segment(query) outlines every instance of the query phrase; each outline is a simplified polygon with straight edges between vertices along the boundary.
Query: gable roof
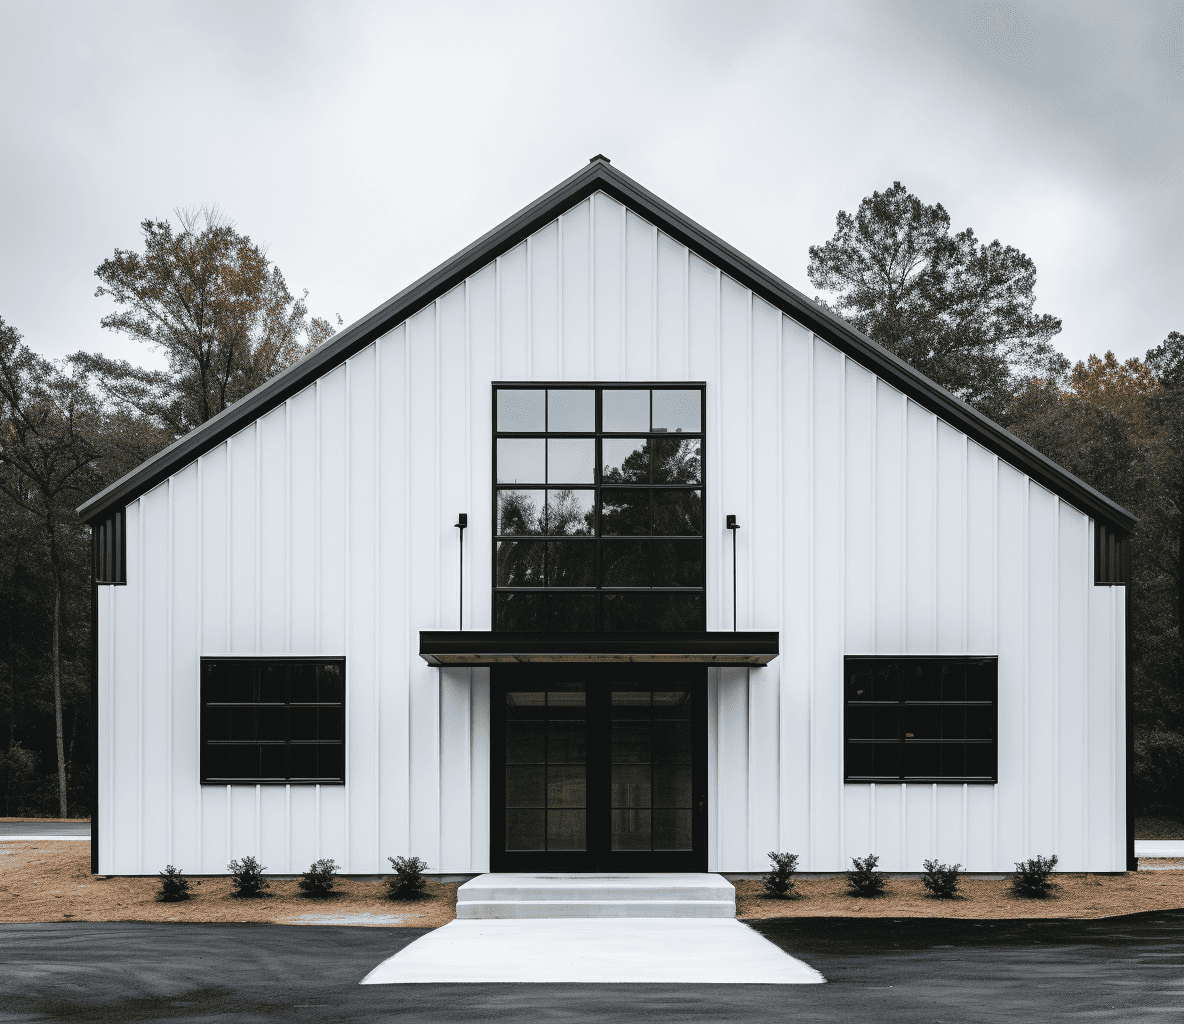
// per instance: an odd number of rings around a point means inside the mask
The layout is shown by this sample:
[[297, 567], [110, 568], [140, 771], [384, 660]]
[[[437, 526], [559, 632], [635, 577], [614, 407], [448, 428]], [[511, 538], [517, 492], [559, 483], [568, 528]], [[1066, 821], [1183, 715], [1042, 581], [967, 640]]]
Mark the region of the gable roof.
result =
[[929, 379], [902, 360], [657, 197], [598, 155], [584, 168], [215, 417], [210, 419], [78, 507], [78, 514], [90, 523], [129, 503], [254, 420], [297, 393], [585, 198], [600, 190], [651, 223], [932, 412], [1088, 515], [1124, 533], [1139, 521], [1131, 513]]

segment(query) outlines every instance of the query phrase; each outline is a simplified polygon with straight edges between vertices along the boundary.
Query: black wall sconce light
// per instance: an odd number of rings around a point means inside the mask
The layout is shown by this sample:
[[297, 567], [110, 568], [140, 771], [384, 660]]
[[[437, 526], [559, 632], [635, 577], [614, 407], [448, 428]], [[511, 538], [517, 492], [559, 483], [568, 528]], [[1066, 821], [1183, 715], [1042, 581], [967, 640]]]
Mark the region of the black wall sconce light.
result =
[[458, 521], [453, 526], [460, 531], [459, 536], [459, 623], [458, 628], [463, 630], [463, 593], [464, 585], [463, 574], [464, 530], [468, 527], [467, 513], [458, 513]]
[[736, 575], [737, 569], [736, 538], [736, 531], [740, 528], [735, 514], [728, 514], [726, 517], [726, 529], [732, 531], [733, 543], [733, 630], [737, 632], [737, 579]]

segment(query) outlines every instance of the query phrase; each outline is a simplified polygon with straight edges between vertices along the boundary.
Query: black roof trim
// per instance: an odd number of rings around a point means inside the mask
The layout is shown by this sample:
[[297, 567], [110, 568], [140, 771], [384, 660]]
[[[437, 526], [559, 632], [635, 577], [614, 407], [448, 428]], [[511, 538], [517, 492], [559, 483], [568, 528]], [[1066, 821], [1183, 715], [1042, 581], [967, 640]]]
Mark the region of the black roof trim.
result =
[[135, 469], [78, 508], [78, 513], [90, 523], [110, 509], [127, 504], [352, 356], [565, 211], [599, 190], [637, 213], [908, 396], [1085, 513], [1125, 533], [1139, 521], [1132, 514], [912, 368], [903, 361], [657, 197], [602, 159], [596, 160], [263, 385]]
[[721, 666], [756, 666], [768, 664], [779, 654], [779, 632], [718, 631], [654, 633], [638, 632], [574, 633], [517, 633], [482, 631], [420, 631], [419, 655], [432, 666], [484, 666], [500, 664], [590, 662], [643, 663], [691, 663]]

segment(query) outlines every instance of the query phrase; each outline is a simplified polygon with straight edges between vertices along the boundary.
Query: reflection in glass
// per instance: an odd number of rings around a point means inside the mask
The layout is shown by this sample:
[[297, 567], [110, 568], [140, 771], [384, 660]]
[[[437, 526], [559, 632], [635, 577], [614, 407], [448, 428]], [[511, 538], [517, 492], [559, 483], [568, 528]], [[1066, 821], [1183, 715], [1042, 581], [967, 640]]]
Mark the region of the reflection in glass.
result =
[[701, 404], [702, 392], [695, 390], [653, 390], [653, 431], [686, 432], [696, 433], [701, 431]]
[[500, 631], [521, 632], [540, 632], [548, 629], [546, 594], [541, 593], [502, 593], [495, 595], [495, 629]]
[[547, 850], [582, 851], [586, 849], [586, 811], [582, 809], [576, 810], [547, 810]]
[[702, 534], [702, 504], [699, 490], [654, 490], [654, 531], [656, 535], [679, 536], [694, 536]]
[[675, 807], [690, 808], [692, 801], [692, 769], [690, 765], [670, 765], [658, 764], [653, 767], [653, 807]]
[[541, 765], [506, 765], [506, 807], [544, 807], [547, 787], [546, 767]]
[[595, 428], [595, 390], [554, 389], [547, 392], [548, 412], [548, 431], [553, 432], [592, 432]]
[[497, 552], [497, 575], [498, 587], [540, 587], [544, 585], [544, 562], [545, 546], [542, 542], [520, 541], [499, 541]]
[[601, 492], [602, 498], [601, 517], [600, 521], [602, 536], [644, 536], [650, 534], [650, 490], [610, 490], [606, 489]]
[[548, 451], [547, 472], [548, 483], [593, 483], [595, 479], [595, 439], [555, 439], [547, 440]]
[[499, 535], [541, 535], [544, 531], [544, 490], [499, 490], [497, 494], [498, 515], [497, 520], [497, 530]]
[[658, 483], [701, 483], [701, 440], [688, 438], [654, 438], [651, 442], [651, 450], [653, 454], [653, 482]]
[[582, 765], [549, 765], [547, 769], [546, 794], [546, 804], [548, 808], [558, 807], [563, 808], [584, 807], [586, 800], [586, 767]]
[[603, 430], [607, 432], [628, 432], [633, 431], [648, 432], [650, 428], [649, 405], [650, 395], [648, 390], [606, 389], [603, 392], [602, 402]]
[[649, 457], [647, 440], [643, 438], [604, 438], [602, 442], [602, 483], [649, 483]]
[[546, 578], [548, 587], [594, 587], [596, 583], [596, 544], [588, 541], [552, 541], [547, 544]]
[[547, 491], [547, 532], [552, 535], [579, 536], [593, 536], [595, 532], [595, 493], [592, 489], [586, 490], [561, 489]]
[[611, 847], [613, 851], [651, 850], [650, 809], [612, 809], [611, 814]]
[[516, 390], [498, 389], [497, 394], [497, 430], [504, 432], [542, 432], [545, 428], [544, 410], [545, 392], [541, 390]]
[[651, 585], [651, 572], [648, 556], [653, 546], [653, 541], [613, 541], [605, 540], [602, 544], [601, 581], [604, 586], [625, 587], [647, 587]]
[[503, 439], [497, 439], [497, 482], [502, 483], [530, 483], [541, 484], [545, 482], [545, 441], [541, 439]]
[[702, 594], [646, 592], [642, 593], [607, 593], [603, 595], [603, 630], [610, 631], [692, 631], [702, 628]]
[[545, 811], [541, 809], [506, 809], [506, 850], [511, 851], [540, 851], [545, 849]]
[[692, 850], [692, 811], [688, 809], [654, 809], [652, 813], [652, 841], [654, 850]]
[[651, 574], [650, 585], [657, 587], [698, 587], [703, 579], [703, 547], [699, 540], [676, 541], [664, 540], [648, 542], [652, 547], [650, 554]]
[[558, 632], [585, 632], [594, 631], [597, 627], [597, 595], [593, 593], [565, 593], [561, 591], [552, 591], [548, 596], [550, 614], [548, 621], [550, 630]]

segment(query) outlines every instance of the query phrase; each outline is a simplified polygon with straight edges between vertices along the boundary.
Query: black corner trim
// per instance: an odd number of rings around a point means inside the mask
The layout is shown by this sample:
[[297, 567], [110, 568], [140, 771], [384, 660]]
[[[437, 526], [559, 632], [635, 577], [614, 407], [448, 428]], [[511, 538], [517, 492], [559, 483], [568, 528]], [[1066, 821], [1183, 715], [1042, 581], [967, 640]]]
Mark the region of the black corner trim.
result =
[[631, 209], [914, 400], [1085, 513], [1119, 531], [1128, 531], [1139, 521], [1132, 514], [912, 368], [854, 328], [693, 221], [605, 161], [596, 160], [250, 394], [194, 430], [80, 506], [77, 513], [88, 523], [101, 517], [108, 509], [131, 501], [349, 358], [566, 210], [596, 192], [602, 192]]

